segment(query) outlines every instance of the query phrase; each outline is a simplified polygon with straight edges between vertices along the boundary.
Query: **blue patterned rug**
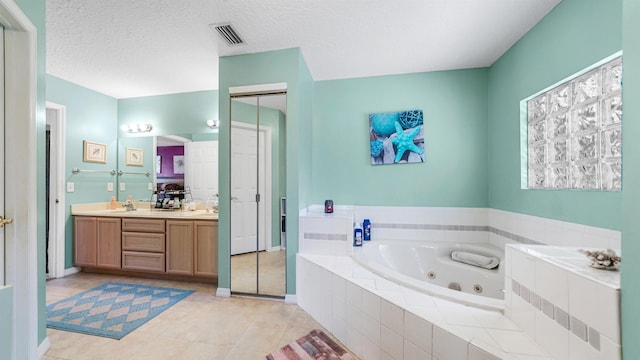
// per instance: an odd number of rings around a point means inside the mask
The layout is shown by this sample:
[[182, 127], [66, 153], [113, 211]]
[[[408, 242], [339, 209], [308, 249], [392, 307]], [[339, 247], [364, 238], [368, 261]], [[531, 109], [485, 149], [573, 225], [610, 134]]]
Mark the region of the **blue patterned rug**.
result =
[[117, 339], [121, 339], [132, 331], [191, 294], [194, 290], [187, 290], [112, 282], [108, 282], [47, 306], [47, 327], [62, 330]]

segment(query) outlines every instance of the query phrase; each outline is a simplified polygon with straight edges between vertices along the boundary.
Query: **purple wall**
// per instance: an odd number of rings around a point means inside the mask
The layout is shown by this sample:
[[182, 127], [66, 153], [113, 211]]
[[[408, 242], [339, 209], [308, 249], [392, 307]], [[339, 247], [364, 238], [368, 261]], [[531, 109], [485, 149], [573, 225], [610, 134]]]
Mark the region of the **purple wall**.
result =
[[156, 176], [159, 178], [176, 178], [183, 179], [185, 174], [174, 174], [173, 169], [173, 155], [184, 155], [184, 146], [164, 146], [162, 147], [157, 147], [157, 155], [161, 156], [161, 172]]

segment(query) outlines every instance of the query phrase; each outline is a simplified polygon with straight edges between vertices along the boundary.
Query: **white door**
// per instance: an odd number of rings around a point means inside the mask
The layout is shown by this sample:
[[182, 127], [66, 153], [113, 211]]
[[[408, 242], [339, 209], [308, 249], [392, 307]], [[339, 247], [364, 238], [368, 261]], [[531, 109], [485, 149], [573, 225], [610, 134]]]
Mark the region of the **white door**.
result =
[[[0, 0], [0, 23], [5, 27], [0, 33], [3, 43], [0, 47], [3, 51], [0, 57], [4, 59], [4, 64], [0, 63], [0, 83], [5, 86], [0, 95], [0, 114], [4, 114], [4, 119], [0, 120], [0, 209], [2, 216], [13, 218], [14, 222], [0, 230], [4, 254], [0, 254], [0, 267], [3, 273], [0, 282], [0, 335], [0, 359], [36, 359], [38, 355], [38, 286], [42, 273], [38, 272], [38, 249], [37, 222], [39, 213], [37, 199], [37, 118], [42, 115], [37, 112], [36, 39], [37, 30], [14, 2]], [[5, 166], [12, 171], [4, 171]]]
[[[256, 251], [256, 243], [259, 251], [265, 250], [266, 236], [265, 225], [267, 220], [266, 213], [265, 170], [264, 151], [260, 151], [258, 156], [257, 140], [260, 144], [264, 144], [265, 139], [264, 132], [257, 132], [255, 126], [245, 126], [233, 123], [231, 134], [231, 223], [231, 255]], [[260, 202], [255, 201], [258, 192], [262, 198]], [[257, 217], [257, 209], [260, 216], [259, 223]]]
[[218, 194], [218, 141], [200, 141], [198, 142], [191, 142], [185, 143], [184, 152], [185, 150], [185, 171], [184, 178], [185, 184], [191, 191], [193, 200], [199, 201], [205, 203], [212, 200], [214, 195]]

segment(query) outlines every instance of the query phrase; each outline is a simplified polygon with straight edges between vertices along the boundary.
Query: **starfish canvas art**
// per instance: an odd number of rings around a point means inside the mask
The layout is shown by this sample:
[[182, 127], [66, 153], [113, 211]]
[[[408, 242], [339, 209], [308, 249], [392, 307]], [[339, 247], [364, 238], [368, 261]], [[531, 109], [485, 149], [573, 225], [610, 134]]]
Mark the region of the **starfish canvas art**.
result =
[[409, 111], [378, 113], [370, 114], [369, 119], [370, 145], [370, 156], [372, 165], [404, 163], [419, 163], [425, 161], [425, 154], [424, 147], [425, 143], [423, 114], [422, 110], [411, 110]]

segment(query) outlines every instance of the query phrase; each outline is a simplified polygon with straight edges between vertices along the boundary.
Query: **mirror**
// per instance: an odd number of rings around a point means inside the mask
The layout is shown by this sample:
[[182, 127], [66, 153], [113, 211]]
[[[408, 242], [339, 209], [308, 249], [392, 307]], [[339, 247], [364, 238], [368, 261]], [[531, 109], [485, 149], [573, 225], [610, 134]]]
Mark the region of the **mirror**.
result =
[[284, 209], [284, 200], [286, 188], [286, 138], [285, 134], [286, 116], [286, 93], [282, 92], [275, 94], [245, 95], [236, 97], [232, 96], [230, 112], [230, 145], [231, 149], [230, 170], [231, 198], [230, 214], [231, 226], [230, 234], [231, 264], [231, 292], [237, 293], [284, 298], [286, 291], [286, 243], [284, 233], [285, 214]]
[[155, 136], [119, 137], [118, 142], [118, 201], [125, 201], [129, 195], [135, 200], [149, 201], [153, 191], [165, 189], [165, 187], [182, 189], [187, 185], [191, 191], [187, 199], [204, 203], [218, 192], [218, 172], [217, 133], [204, 133], [200, 134], [187, 134]]

